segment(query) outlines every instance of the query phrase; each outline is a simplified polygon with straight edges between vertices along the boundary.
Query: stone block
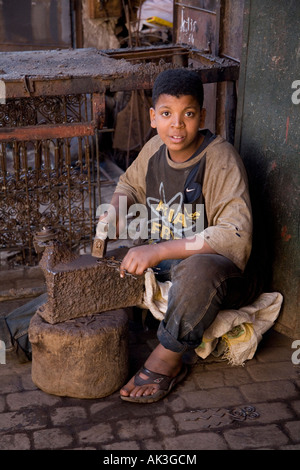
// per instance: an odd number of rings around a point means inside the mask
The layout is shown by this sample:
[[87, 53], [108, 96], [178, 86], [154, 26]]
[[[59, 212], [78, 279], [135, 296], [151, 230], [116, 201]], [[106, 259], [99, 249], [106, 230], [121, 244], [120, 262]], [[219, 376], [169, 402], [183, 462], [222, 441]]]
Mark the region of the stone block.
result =
[[224, 436], [230, 447], [230, 449], [236, 450], [257, 449], [262, 448], [275, 449], [288, 443], [288, 438], [275, 423], [270, 425], [260, 426], [252, 426], [236, 429], [231, 429], [224, 432]]
[[107, 253], [107, 257], [99, 260], [90, 255], [76, 255], [63, 246], [58, 245], [54, 243], [45, 249], [40, 265], [43, 270], [46, 282], [48, 298], [46, 303], [38, 309], [38, 314], [47, 322], [53, 324], [76, 318], [113, 310], [134, 306], [142, 303], [144, 288], [144, 276], [135, 276], [127, 275], [122, 279], [118, 270], [118, 265], [128, 249], [118, 249]]
[[128, 318], [125, 310], [115, 310], [97, 315], [69, 320], [62, 323], [52, 324], [46, 322], [36, 313], [31, 320], [29, 330], [29, 339], [32, 345], [32, 380], [40, 389], [50, 394], [80, 398], [100, 398], [111, 394], [123, 386], [128, 375]]

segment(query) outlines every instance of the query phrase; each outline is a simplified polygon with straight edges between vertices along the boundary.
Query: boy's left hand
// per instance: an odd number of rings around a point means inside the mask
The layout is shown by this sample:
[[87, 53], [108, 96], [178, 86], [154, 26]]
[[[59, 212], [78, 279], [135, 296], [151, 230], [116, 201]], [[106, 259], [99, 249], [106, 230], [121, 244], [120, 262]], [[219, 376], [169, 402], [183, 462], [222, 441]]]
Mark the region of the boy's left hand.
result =
[[125, 256], [120, 266], [120, 276], [124, 278], [126, 270], [129, 274], [142, 275], [147, 269], [156, 265], [161, 261], [159, 254], [159, 248], [157, 244], [151, 245], [143, 245], [131, 248]]

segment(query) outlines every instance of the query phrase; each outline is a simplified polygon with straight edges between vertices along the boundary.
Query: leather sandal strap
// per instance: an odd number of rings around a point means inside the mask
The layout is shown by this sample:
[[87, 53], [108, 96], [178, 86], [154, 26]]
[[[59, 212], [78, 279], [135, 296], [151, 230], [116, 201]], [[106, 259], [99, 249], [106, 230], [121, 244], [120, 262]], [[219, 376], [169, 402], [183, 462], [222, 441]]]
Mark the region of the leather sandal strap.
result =
[[[150, 384], [159, 384], [159, 388], [162, 390], [168, 390], [170, 383], [173, 379], [173, 377], [172, 377], [154, 372], [144, 367], [142, 367], [135, 376], [134, 381], [134, 385], [139, 386]], [[140, 377], [140, 372], [148, 377], [147, 379], [142, 379], [144, 378]]]

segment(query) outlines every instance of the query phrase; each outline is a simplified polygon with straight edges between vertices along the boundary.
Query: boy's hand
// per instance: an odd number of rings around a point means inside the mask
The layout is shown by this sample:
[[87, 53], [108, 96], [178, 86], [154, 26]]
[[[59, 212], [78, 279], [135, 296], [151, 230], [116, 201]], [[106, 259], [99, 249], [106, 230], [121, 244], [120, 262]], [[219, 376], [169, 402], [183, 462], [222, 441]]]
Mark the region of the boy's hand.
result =
[[153, 267], [160, 263], [162, 260], [171, 259], [184, 259], [194, 254], [204, 253], [205, 254], [209, 253], [216, 254], [216, 251], [209, 246], [202, 238], [192, 237], [188, 239], [169, 240], [160, 243], [156, 243], [149, 245], [142, 245], [130, 249], [124, 258], [120, 266], [120, 273], [121, 277], [124, 277], [126, 271], [131, 274], [142, 275], [148, 268]]
[[147, 269], [156, 265], [161, 261], [160, 254], [160, 248], [156, 243], [151, 245], [143, 245], [131, 248], [125, 256], [120, 266], [120, 276], [124, 278], [126, 270], [129, 274], [142, 275]]

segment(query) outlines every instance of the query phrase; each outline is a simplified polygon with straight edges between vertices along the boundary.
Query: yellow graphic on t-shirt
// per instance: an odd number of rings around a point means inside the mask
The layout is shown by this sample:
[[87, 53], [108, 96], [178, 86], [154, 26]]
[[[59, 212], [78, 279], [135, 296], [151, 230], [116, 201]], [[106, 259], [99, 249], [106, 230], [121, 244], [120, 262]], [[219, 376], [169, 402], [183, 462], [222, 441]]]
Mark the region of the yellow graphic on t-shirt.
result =
[[164, 192], [163, 183], [161, 183], [160, 190], [161, 197], [159, 200], [154, 198], [147, 198], [147, 203], [151, 210], [151, 220], [147, 222], [150, 223], [151, 237], [153, 239], [161, 239], [165, 240], [182, 238], [199, 232], [203, 230], [203, 219], [204, 209], [203, 204], [196, 204], [194, 208], [192, 204], [183, 204], [183, 196], [181, 192], [178, 192], [170, 201], [166, 201]]

